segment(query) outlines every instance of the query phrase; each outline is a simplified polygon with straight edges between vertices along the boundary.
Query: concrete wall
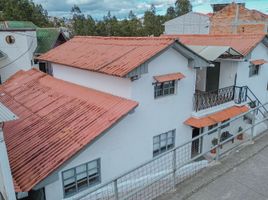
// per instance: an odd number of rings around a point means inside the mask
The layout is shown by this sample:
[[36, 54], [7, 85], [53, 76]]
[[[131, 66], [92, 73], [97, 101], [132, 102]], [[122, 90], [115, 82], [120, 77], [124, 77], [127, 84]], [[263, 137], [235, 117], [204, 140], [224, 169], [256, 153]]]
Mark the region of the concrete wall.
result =
[[[131, 98], [139, 102], [139, 106], [136, 108], [135, 112], [127, 116], [95, 142], [83, 151], [77, 156], [63, 167], [57, 174], [58, 180], [46, 185], [45, 189], [47, 199], [57, 200], [63, 198], [61, 174], [62, 171], [86, 162], [99, 158], [101, 159], [101, 168], [102, 184], [121, 174], [153, 158], [153, 136], [166, 132], [176, 128], [175, 145], [177, 146], [191, 139], [192, 129], [182, 123], [191, 115], [192, 109], [192, 104], [188, 101], [192, 99], [195, 88], [195, 70], [187, 67], [188, 60], [173, 49], [170, 49], [165, 52], [153, 60], [148, 65], [148, 73], [141, 76], [141, 78], [131, 83]], [[154, 87], [152, 84], [154, 81], [153, 76], [165, 74], [175, 72], [182, 72], [187, 78], [178, 81], [176, 88], [176, 94], [156, 99], [154, 99]], [[89, 79], [86, 86], [91, 87], [95, 85], [95, 80]], [[110, 85], [102, 84], [103, 88], [97, 88], [105, 92]], [[114, 82], [118, 79], [114, 76]], [[75, 75], [79, 73], [72, 73]]]
[[188, 13], [179, 17], [177, 17], [169, 21], [165, 22], [165, 30], [164, 34], [208, 34], [209, 32], [209, 17], [204, 14], [200, 14], [192, 12]]
[[72, 82], [76, 84], [95, 89], [109, 93], [119, 96], [127, 98], [131, 98], [131, 83], [130, 79], [122, 78], [108, 75], [89, 71], [76, 68], [68, 67], [61, 65], [56, 64], [52, 64], [53, 72], [53, 76], [60, 79]]
[[[0, 31], [0, 50], [6, 54], [7, 58], [3, 60], [0, 61], [0, 73], [2, 82], [9, 78], [9, 77], [15, 73], [20, 70], [28, 70], [32, 68], [32, 64], [33, 54], [37, 46], [36, 32], [34, 31], [15, 31], [17, 32]], [[15, 39], [15, 43], [13, 44], [8, 44], [6, 41], [6, 36], [9, 36], [7, 35], [12, 35]]]

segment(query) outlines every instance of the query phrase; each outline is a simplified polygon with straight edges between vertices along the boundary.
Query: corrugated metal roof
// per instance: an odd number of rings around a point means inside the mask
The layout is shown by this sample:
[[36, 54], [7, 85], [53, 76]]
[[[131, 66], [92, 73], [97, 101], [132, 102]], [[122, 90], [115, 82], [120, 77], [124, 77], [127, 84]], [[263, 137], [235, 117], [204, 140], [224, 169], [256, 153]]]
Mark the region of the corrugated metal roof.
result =
[[20, 119], [10, 122], [6, 122], [4, 129], [4, 134], [7, 147], [14, 184], [17, 192], [25, 192], [30, 190], [38, 183], [49, 175], [84, 147], [89, 144], [123, 117], [137, 106], [137, 102], [73, 84], [57, 79], [33, 69], [27, 72], [19, 71], [2, 85], [0, 87], [0, 101], [17, 115]]
[[259, 59], [257, 60], [251, 60], [250, 62], [255, 65], [262, 65], [268, 63], [268, 61], [267, 61], [263, 59]]
[[210, 126], [234, 117], [239, 115], [248, 111], [250, 109], [246, 106], [233, 106], [229, 108], [223, 110], [206, 116], [201, 118], [191, 117], [184, 122], [185, 124], [193, 127], [200, 128]]
[[176, 39], [174, 38], [179, 39], [180, 42], [186, 45], [205, 46], [227, 46], [231, 47], [244, 56], [248, 55], [265, 37], [265, 34], [252, 34], [230, 35], [211, 35], [207, 34], [201, 35], [202, 34], [198, 35], [164, 35], [161, 37], [166, 37]]
[[186, 77], [185, 76], [185, 75], [179, 72], [177, 73], [166, 74], [164, 75], [154, 76], [154, 79], [158, 82], [160, 83], [170, 81], [176, 80], [180, 80]]
[[38, 59], [69, 66], [112, 75], [123, 77], [136, 68], [175, 42], [174, 39], [155, 37], [102, 37], [78, 36], [55, 48], [38, 58]]
[[235, 50], [228, 46], [208, 46], [202, 45], [204, 46], [186, 45], [195, 52], [197, 53], [208, 60], [213, 61], [220, 57], [220, 56], [225, 55], [238, 56], [242, 56], [241, 54], [235, 51]]
[[10, 30], [12, 29], [19, 30], [36, 29], [37, 27], [36, 25], [29, 21], [0, 21], [0, 30], [6, 30], [4, 29]]
[[[18, 117], [4, 105], [0, 102], [0, 122], [5, 122], [14, 120], [18, 119]], [[1, 92], [0, 94], [1, 96]]]

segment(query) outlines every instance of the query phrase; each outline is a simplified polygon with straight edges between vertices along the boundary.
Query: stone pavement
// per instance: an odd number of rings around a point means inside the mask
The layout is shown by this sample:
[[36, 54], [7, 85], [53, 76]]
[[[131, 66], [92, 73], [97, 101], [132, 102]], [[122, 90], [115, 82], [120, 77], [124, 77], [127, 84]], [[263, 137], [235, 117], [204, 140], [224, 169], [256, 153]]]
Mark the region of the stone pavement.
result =
[[158, 200], [216, 200], [268, 200], [268, 134], [266, 133], [255, 140], [255, 144], [248, 144], [239, 149], [234, 151], [229, 155], [222, 159], [221, 162], [212, 166], [207, 168], [195, 176], [188, 180], [177, 186], [175, 191], [171, 192], [160, 197]]

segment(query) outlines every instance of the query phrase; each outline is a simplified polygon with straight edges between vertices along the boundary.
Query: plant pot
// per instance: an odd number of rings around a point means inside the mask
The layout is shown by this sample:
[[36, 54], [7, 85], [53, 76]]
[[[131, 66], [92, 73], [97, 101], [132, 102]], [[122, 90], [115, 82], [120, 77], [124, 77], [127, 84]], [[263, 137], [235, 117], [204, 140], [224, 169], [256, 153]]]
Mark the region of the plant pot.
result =
[[238, 135], [237, 136], [238, 141], [239, 140], [243, 140], [243, 133], [242, 133]]
[[216, 154], [216, 148], [212, 149], [209, 151], [213, 154]]

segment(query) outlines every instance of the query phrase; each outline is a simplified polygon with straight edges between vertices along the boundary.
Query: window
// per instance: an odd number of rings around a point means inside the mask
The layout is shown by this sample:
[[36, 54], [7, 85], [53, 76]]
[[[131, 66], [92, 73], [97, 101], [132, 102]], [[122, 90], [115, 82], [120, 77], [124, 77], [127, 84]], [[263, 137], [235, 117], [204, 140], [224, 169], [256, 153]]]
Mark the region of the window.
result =
[[8, 37], [7, 35], [5, 39], [8, 44], [14, 44], [15, 43], [15, 39], [14, 36], [10, 35], [8, 35]]
[[[221, 126], [222, 130], [223, 129], [231, 125], [229, 124], [231, 123], [228, 123]], [[223, 121], [221, 122], [223, 123], [227, 122], [231, 119], [228, 119]]]
[[[208, 127], [208, 130], [210, 130], [218, 126], [217, 122], [216, 124], [212, 125]], [[214, 130], [208, 133], [209, 134], [211, 134], [217, 132], [217, 129]]]
[[98, 183], [100, 183], [100, 159], [98, 159], [81, 165], [76, 167], [62, 172], [63, 185], [64, 189], [64, 195], [67, 196], [78, 192], [85, 188], [90, 187]]
[[164, 152], [173, 148], [174, 148], [175, 144], [175, 130], [172, 130], [167, 132], [153, 137], [153, 156], [156, 156]]
[[260, 65], [250, 65], [249, 70], [249, 77], [251, 77], [255, 75], [258, 75], [259, 73]]
[[154, 91], [155, 89], [155, 98], [163, 96], [168, 96], [166, 95], [174, 94], [175, 92], [175, 81], [168, 81], [166, 82], [160, 83], [156, 83], [155, 86]]

